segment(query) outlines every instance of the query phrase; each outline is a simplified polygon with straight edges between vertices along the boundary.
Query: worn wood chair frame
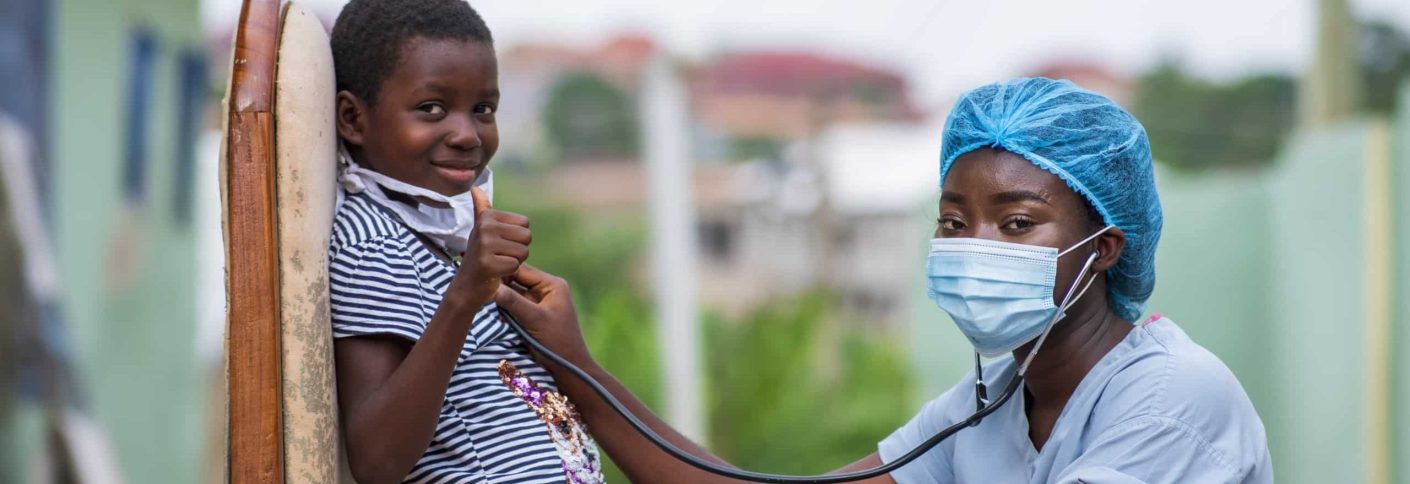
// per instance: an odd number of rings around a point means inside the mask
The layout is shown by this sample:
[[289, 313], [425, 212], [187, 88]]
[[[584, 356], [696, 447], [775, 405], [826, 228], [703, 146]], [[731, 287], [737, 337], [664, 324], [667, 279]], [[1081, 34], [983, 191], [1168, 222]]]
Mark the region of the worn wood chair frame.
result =
[[227, 477], [231, 483], [264, 483], [283, 482], [279, 297], [275, 206], [274, 81], [282, 9], [280, 0], [244, 0], [233, 48], [231, 81], [226, 101], [226, 139], [222, 177], [222, 193], [226, 203], [225, 224], [228, 312], [226, 351], [228, 404]]

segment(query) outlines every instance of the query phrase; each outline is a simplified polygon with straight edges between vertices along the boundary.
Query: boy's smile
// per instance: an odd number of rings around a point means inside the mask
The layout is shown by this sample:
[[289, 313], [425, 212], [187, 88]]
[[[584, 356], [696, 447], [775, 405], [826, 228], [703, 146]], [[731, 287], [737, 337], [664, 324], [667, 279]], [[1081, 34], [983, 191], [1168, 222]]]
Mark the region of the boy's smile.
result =
[[354, 160], [387, 176], [449, 196], [459, 195], [469, 190], [475, 180], [485, 169], [498, 147], [498, 133], [495, 118], [499, 100], [496, 61], [492, 45], [483, 42], [417, 37], [406, 42], [395, 70], [385, 80], [371, 105], [346, 91], [339, 93], [339, 129]]

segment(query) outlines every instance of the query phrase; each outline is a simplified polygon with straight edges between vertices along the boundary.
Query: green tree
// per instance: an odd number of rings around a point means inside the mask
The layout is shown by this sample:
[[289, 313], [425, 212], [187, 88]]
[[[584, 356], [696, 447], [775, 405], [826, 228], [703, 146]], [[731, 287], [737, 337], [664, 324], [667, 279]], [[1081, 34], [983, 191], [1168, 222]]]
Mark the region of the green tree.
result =
[[759, 136], [748, 136], [731, 139], [728, 156], [731, 161], [750, 161], [755, 159], [776, 160], [782, 159], [784, 147], [784, 142], [774, 138]]
[[[1227, 83], [1208, 82], [1188, 74], [1176, 62], [1166, 61], [1139, 78], [1132, 112], [1145, 124], [1156, 159], [1169, 165], [1189, 169], [1258, 165], [1270, 162], [1295, 123], [1298, 84], [1295, 78], [1282, 74], [1257, 74]], [[1365, 112], [1388, 115], [1394, 111], [1401, 86], [1410, 81], [1410, 36], [1382, 19], [1359, 23], [1358, 69], [1360, 78], [1359, 109]]]
[[1388, 116], [1395, 110], [1398, 94], [1402, 85], [1410, 80], [1410, 36], [1382, 19], [1361, 23], [1359, 56], [1361, 77], [1361, 106], [1363, 110]]
[[[777, 301], [736, 322], [715, 317], [707, 318], [706, 333], [711, 448], [740, 467], [755, 470], [801, 474], [825, 473], [876, 451], [876, 443], [908, 419], [913, 410], [908, 405], [913, 388], [904, 352], [899, 344], [842, 324], [844, 335], [838, 347], [824, 348], [820, 333], [827, 318], [839, 313], [835, 298], [820, 290], [798, 298]], [[822, 378], [815, 367], [819, 357], [841, 360], [842, 375], [832, 380]]]
[[1145, 126], [1156, 158], [1163, 163], [1187, 169], [1246, 166], [1269, 163], [1276, 155], [1280, 145], [1295, 124], [1296, 83], [1289, 75], [1262, 74], [1223, 84], [1210, 82], [1190, 76], [1174, 62], [1166, 62], [1139, 78], [1132, 112]]
[[557, 82], [551, 91], [543, 115], [549, 141], [565, 159], [635, 156], [639, 152], [638, 122], [632, 102], [623, 91], [595, 74], [581, 72], [568, 75]]

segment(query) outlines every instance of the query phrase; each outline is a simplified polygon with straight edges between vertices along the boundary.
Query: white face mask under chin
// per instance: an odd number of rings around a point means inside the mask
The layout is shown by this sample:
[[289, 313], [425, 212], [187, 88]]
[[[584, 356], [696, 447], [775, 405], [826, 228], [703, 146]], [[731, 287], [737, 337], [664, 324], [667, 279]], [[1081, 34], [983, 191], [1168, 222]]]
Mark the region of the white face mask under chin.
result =
[[[345, 192], [349, 194], [363, 193], [377, 203], [392, 212], [410, 229], [427, 237], [449, 255], [459, 255], [465, 251], [468, 239], [473, 228], [475, 210], [472, 192], [468, 191], [454, 196], [446, 196], [431, 190], [409, 184], [360, 166], [351, 159], [341, 144], [338, 151], [339, 159], [339, 169], [338, 180], [342, 188], [338, 193], [338, 205], [342, 203]], [[493, 178], [491, 170], [486, 168], [472, 185], [483, 190], [489, 199], [493, 200]], [[413, 204], [389, 198], [388, 191], [416, 199], [421, 198], [445, 204], [448, 207], [437, 207], [422, 203]]]

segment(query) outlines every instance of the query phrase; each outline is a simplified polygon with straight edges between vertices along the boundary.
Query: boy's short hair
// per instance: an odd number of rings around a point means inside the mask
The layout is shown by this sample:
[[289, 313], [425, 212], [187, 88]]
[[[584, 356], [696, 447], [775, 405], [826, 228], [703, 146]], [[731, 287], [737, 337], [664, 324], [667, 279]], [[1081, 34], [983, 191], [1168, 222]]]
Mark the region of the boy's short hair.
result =
[[330, 40], [334, 63], [337, 89], [348, 91], [369, 103], [375, 103], [382, 84], [391, 74], [399, 62], [402, 48], [410, 40], [418, 37], [437, 40], [448, 39], [493, 43], [490, 30], [476, 11], [464, 0], [352, 0], [343, 7], [333, 27]]

